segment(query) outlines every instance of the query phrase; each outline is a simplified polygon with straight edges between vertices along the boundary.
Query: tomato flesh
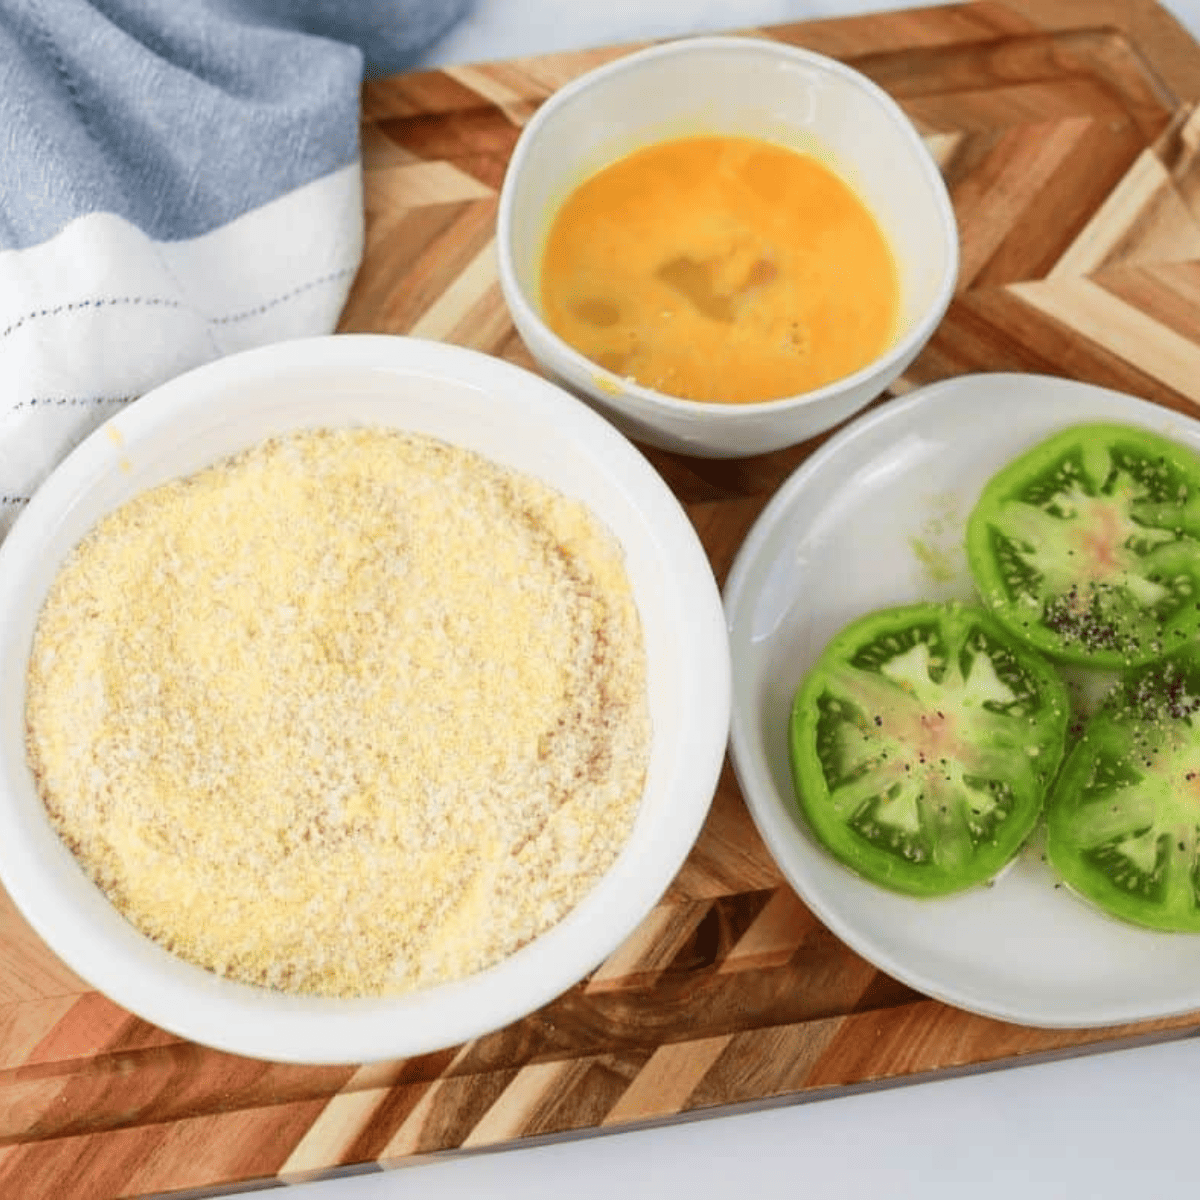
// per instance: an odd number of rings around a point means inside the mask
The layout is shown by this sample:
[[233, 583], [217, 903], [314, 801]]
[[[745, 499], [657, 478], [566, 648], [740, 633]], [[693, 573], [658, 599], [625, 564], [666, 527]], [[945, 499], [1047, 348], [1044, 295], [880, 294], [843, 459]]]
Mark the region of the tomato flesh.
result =
[[818, 840], [846, 866], [879, 885], [912, 895], [945, 895], [989, 880], [1013, 858], [1038, 820], [1048, 785], [1061, 759], [1069, 713], [1068, 689], [1052, 666], [977, 607], [922, 603], [873, 613], [850, 624], [832, 639], [795, 694], [790, 725], [791, 764], [799, 808]]
[[1130, 672], [1090, 721], [1066, 760], [1047, 805], [1047, 858], [1071, 888], [1115, 917], [1158, 930], [1200, 932], [1200, 651], [1192, 647], [1168, 659]]
[[1055, 434], [1009, 464], [988, 481], [967, 522], [968, 562], [983, 604], [1002, 622], [1041, 651], [1065, 662], [1119, 670], [1161, 657], [1185, 645], [1200, 628], [1200, 458], [1184, 446], [1135, 427], [1107, 424], [1079, 425]]

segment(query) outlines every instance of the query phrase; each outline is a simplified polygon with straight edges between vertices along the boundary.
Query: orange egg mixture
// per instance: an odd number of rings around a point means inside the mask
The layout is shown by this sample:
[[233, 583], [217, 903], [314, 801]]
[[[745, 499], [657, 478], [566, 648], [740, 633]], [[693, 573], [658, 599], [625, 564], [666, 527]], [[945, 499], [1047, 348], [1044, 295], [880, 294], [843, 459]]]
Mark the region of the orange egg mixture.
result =
[[843, 180], [811, 156], [748, 138], [705, 136], [665, 142], [638, 150], [595, 174], [570, 195], [551, 225], [542, 262], [541, 297], [545, 319], [558, 335], [598, 365], [653, 389], [694, 400], [740, 403], [776, 399], [813, 389], [860, 369], [887, 347], [895, 333], [899, 302], [898, 272], [888, 244], [871, 213]]

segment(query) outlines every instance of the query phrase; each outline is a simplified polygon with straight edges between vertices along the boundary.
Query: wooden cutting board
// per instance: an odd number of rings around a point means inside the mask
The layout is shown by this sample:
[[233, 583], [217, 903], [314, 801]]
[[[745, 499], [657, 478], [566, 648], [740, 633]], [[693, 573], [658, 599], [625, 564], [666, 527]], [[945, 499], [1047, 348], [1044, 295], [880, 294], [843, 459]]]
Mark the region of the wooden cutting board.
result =
[[[239, 1059], [185, 1042], [139, 1020], [88, 988], [48, 952], [0, 893], [0, 1196], [65, 1198], [196, 1192], [399, 1165], [416, 1157], [662, 1121], [1195, 1034], [1200, 1015], [1092, 1031], [1037, 1031], [973, 1016], [927, 999], [875, 970], [822, 928], [785, 883], [761, 844], [727, 769], [699, 843], [662, 902], [628, 941], [587, 980], [527, 1020], [457, 1049], [369, 1067], [296, 1067]], [[956, 298], [933, 341], [893, 391], [973, 370], [1023, 370], [1069, 375], [1191, 411], [1200, 403], [1200, 110], [1200, 47], [1149, 0], [1007, 0], [772, 28], [761, 34], [844, 58], [895, 95], [920, 127], [950, 184], [961, 228], [962, 274]], [[628, 47], [391, 78], [364, 89], [366, 255], [341, 327], [446, 338], [531, 366], [499, 296], [493, 250], [497, 191], [521, 124], [553, 89]], [[781, 480], [814, 448], [814, 443], [738, 463], [649, 454], [687, 506], [721, 580], [747, 528]]]

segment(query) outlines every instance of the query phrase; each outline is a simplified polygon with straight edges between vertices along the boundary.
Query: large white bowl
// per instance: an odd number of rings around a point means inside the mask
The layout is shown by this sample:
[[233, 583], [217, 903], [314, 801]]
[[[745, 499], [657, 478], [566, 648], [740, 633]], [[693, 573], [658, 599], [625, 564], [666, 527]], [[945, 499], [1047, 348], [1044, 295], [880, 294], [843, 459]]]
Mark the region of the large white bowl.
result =
[[[730, 700], [728, 645], [718, 591], [709, 564], [685, 513], [656, 473], [621, 435], [581, 403], [529, 372], [477, 353], [431, 342], [381, 336], [340, 336], [273, 345], [204, 366], [150, 392], [87, 439], [38, 491], [0, 548], [0, 880], [40, 937], [86, 981], [144, 1019], [196, 1041], [253, 1057], [296, 1062], [352, 1062], [406, 1056], [458, 1043], [528, 1014], [575, 983], [617, 947], [655, 904], [684, 860], [707, 813], [725, 750]], [[622, 542], [647, 648], [652, 745], [645, 791], [630, 840], [606, 876], [565, 919], [511, 957], [471, 978], [395, 998], [344, 1000], [287, 995], [223, 979], [172, 955], [134, 929], [92, 884], [52, 829], [24, 757], [26, 668], [39, 608], [64, 557], [99, 518], [137, 493], [288, 429], [330, 425], [386, 425], [438, 437], [535, 476], [587, 504]]]
[[[912, 123], [888, 94], [863, 75], [827, 57], [758, 37], [703, 37], [660, 45], [616, 60], [570, 83], [544, 103], [522, 132], [511, 159], [500, 196], [497, 239], [500, 283], [518, 332], [542, 369], [601, 411], [631, 437], [660, 448], [706, 457], [737, 457], [774, 450], [803, 441], [852, 415], [884, 390], [907, 367], [932, 335], [951, 299], [959, 268], [956, 220], [942, 176]], [[545, 241], [555, 213], [575, 186], [611, 162], [649, 143], [703, 133], [754, 137], [815, 155], [847, 181], [876, 216], [896, 257], [902, 291], [898, 336], [881, 356], [856, 373], [799, 396], [757, 403], [725, 404], [683, 400], [640, 386], [591, 362], [550, 330], [541, 316], [539, 275]]]

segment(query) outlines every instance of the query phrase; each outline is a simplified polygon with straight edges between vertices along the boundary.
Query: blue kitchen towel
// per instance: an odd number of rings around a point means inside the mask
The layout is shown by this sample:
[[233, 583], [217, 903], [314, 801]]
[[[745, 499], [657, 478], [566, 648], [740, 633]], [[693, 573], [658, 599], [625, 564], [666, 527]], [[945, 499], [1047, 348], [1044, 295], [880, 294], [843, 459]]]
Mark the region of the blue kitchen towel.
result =
[[463, 14], [468, 0], [0, 0], [0, 538], [39, 482], [75, 443], [116, 409], [165, 379], [215, 357], [266, 342], [333, 331], [362, 254], [363, 216], [358, 134], [362, 77], [401, 71]]

